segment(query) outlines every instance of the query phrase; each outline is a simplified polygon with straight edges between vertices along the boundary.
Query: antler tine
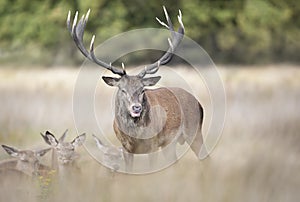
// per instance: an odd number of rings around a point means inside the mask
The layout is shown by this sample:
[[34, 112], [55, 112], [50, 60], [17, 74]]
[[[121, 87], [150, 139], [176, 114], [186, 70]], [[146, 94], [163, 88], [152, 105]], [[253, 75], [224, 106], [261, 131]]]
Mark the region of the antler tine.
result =
[[100, 60], [96, 58], [94, 51], [94, 48], [95, 34], [92, 38], [89, 51], [86, 49], [83, 42], [84, 30], [88, 20], [90, 12], [90, 8], [86, 13], [87, 14], [82, 16], [78, 23], [77, 22], [78, 14], [78, 10], [76, 13], [74, 18], [72, 28], [71, 25], [71, 14], [70, 10], [68, 13], [67, 22], [67, 27], [76, 45], [83, 55], [93, 62], [111, 71], [116, 74], [120, 75], [121, 76], [126, 74], [126, 72], [122, 69], [117, 68]]
[[163, 8], [164, 12], [169, 28], [169, 30], [174, 31], [174, 28], [170, 18], [166, 9], [164, 5]]
[[71, 11], [70, 10], [68, 11], [67, 22], [66, 20], [67, 27], [70, 33], [72, 32], [70, 24], [71, 16]]
[[162, 65], [166, 64], [172, 59], [174, 51], [180, 43], [183, 38], [184, 34], [184, 26], [182, 20], [182, 14], [180, 10], [179, 11], [179, 15], [177, 16], [180, 26], [177, 32], [174, 29], [173, 25], [166, 9], [164, 5], [163, 8], [164, 12], [167, 22], [167, 24], [163, 22], [158, 18], [155, 19], [163, 26], [170, 30], [171, 34], [171, 38], [168, 38], [169, 47], [165, 54], [158, 60], [155, 62], [149, 65], [145, 66], [145, 70], [144, 68], [138, 75], [139, 77], [143, 77], [147, 74], [153, 74], [157, 72], [159, 68], [160, 65]]
[[95, 35], [93, 35], [90, 46], [90, 56], [92, 61], [101, 66], [104, 67], [109, 70], [115, 74], [117, 74], [121, 76], [125, 75], [126, 73], [126, 71], [122, 68], [123, 69], [117, 68], [115, 67], [110, 64], [112, 63], [108, 64], [96, 58], [94, 51], [94, 45]]
[[75, 16], [73, 22], [72, 29], [72, 33], [74, 31], [77, 21], [78, 15], [78, 11], [76, 11]]
[[123, 61], [122, 64], [122, 68], [125, 72], [125, 67]]
[[180, 8], [179, 10], [179, 15], [177, 16], [178, 20], [178, 22], [179, 22], [182, 29], [184, 29], [184, 25], [182, 21], [182, 14]]

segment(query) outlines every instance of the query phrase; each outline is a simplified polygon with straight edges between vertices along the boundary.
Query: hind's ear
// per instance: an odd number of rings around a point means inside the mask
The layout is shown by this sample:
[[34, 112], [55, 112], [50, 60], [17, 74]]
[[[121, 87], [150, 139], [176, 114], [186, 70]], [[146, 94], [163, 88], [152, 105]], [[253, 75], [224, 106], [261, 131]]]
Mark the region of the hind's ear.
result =
[[46, 143], [52, 146], [57, 146], [58, 142], [58, 141], [53, 134], [48, 131], [46, 131], [45, 135], [41, 134]]
[[85, 133], [75, 138], [71, 143], [72, 145], [76, 147], [81, 146], [84, 142], [86, 138], [86, 137]]
[[35, 152], [36, 156], [40, 157], [44, 155], [49, 151], [52, 149], [50, 148], [46, 148], [48, 149], [42, 149]]
[[118, 85], [120, 78], [108, 77], [103, 76], [102, 78], [106, 84], [110, 85], [111, 86], [118, 86]]
[[68, 130], [67, 128], [61, 137], [60, 137], [58, 141], [61, 142], [63, 142], [65, 138], [68, 131]]
[[19, 150], [15, 148], [5, 145], [2, 145], [3, 149], [11, 156], [14, 157], [18, 157], [19, 153]]
[[155, 77], [143, 78], [142, 81], [144, 86], [152, 86], [156, 84], [161, 78], [161, 76], [157, 76]]

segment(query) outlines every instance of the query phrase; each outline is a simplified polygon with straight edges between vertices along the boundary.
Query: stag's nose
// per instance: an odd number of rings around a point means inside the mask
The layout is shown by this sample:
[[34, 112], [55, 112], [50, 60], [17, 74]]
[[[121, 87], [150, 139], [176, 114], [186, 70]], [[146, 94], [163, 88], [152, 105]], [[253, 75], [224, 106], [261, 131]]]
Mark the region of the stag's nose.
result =
[[140, 113], [142, 109], [142, 108], [141, 104], [134, 104], [133, 106], [132, 104], [132, 109], [134, 113]]

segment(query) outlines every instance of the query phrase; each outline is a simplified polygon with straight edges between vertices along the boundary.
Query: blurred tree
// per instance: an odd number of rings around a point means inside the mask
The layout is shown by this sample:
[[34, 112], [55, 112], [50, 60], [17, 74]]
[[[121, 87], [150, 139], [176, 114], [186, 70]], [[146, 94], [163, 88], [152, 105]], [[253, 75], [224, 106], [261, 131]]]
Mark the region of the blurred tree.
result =
[[[300, 38], [300, 2], [291, 0], [213, 0], [158, 0], [146, 1], [134, 0], [130, 1], [120, 0], [87, 0], [83, 1], [75, 0], [71, 1], [63, 0], [33, 0], [29, 1], [19, 0], [0, 0], [0, 61], [9, 63], [13, 57], [14, 63], [18, 57], [21, 62], [50, 64], [63, 64], [82, 61], [82, 57], [76, 49], [66, 29], [65, 22], [67, 11], [71, 10], [73, 15], [76, 10], [83, 15], [90, 7], [92, 11], [86, 31], [85, 39], [87, 46], [93, 32], [97, 35], [97, 44], [119, 33], [132, 29], [150, 27], [162, 27], [154, 21], [156, 16], [163, 19], [162, 5], [166, 6], [174, 22], [179, 8], [182, 10], [187, 35], [199, 43], [211, 56], [216, 62], [238, 63], [285, 62], [299, 62]], [[144, 60], [150, 57], [145, 56]]]

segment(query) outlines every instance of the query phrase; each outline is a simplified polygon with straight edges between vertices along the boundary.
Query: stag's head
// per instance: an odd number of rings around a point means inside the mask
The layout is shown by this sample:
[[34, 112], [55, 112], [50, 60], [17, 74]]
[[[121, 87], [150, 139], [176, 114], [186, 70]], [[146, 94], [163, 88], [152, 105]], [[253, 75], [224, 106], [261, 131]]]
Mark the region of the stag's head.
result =
[[64, 141], [67, 131], [67, 129], [62, 136], [58, 139], [51, 133], [48, 131], [44, 134], [41, 133], [41, 135], [47, 144], [48, 144], [54, 148], [57, 153], [57, 158], [59, 163], [64, 164], [70, 163], [75, 159], [79, 156], [78, 155], [75, 151], [76, 148], [80, 146], [84, 143], [86, 137], [85, 134], [83, 134], [77, 137], [70, 142], [66, 142]]
[[153, 86], [159, 81], [161, 77], [153, 77], [143, 78], [148, 74], [155, 74], [158, 70], [160, 66], [166, 64], [171, 60], [175, 50], [178, 46], [183, 38], [184, 32], [184, 26], [182, 20], [182, 15], [179, 9], [178, 21], [180, 25], [178, 31], [174, 31], [174, 28], [169, 16], [165, 7], [163, 8], [167, 22], [166, 24], [157, 18], [156, 19], [159, 23], [168, 29], [171, 33], [171, 38], [168, 38], [169, 47], [165, 54], [159, 59], [155, 62], [151, 64], [146, 66], [138, 75], [128, 75], [125, 70], [123, 63], [121, 68], [114, 67], [110, 62], [109, 64], [96, 58], [94, 51], [95, 34], [92, 38], [90, 46], [90, 51], [86, 49], [83, 43], [84, 30], [89, 16], [90, 10], [86, 13], [88, 14], [82, 16], [77, 24], [78, 12], [76, 12], [72, 26], [71, 24], [71, 13], [69, 10], [67, 21], [67, 26], [70, 33], [76, 45], [85, 57], [97, 64], [109, 70], [113, 73], [119, 75], [119, 77], [102, 77], [105, 83], [111, 86], [118, 87], [117, 99], [122, 106], [126, 108], [128, 113], [132, 118], [140, 117], [144, 109], [144, 88], [148, 86]]
[[125, 75], [119, 78], [109, 77], [102, 77], [106, 84], [113, 86], [118, 87], [118, 90], [117, 95], [118, 101], [121, 106], [125, 106], [129, 115], [134, 118], [140, 117], [141, 114], [145, 106], [144, 105], [144, 87], [148, 86], [152, 86], [156, 84], [160, 79], [161, 77], [159, 76], [155, 77], [145, 78], [137, 76], [133, 76]]

